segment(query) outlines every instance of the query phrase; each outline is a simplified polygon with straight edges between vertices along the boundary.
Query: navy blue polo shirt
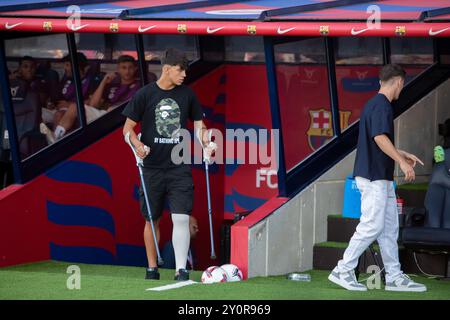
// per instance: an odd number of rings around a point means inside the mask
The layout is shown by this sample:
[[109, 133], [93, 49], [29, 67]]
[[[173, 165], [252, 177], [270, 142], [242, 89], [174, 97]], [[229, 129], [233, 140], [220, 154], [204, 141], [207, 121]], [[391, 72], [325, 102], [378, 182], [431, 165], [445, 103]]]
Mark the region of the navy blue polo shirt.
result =
[[391, 104], [385, 95], [379, 93], [367, 102], [364, 108], [360, 119], [358, 143], [353, 176], [358, 176], [363, 177], [371, 181], [380, 180], [386, 180], [393, 181], [393, 177], [395, 164], [394, 160], [387, 155], [379, 148], [374, 139], [378, 135], [386, 134], [394, 145], [394, 134], [393, 111]]

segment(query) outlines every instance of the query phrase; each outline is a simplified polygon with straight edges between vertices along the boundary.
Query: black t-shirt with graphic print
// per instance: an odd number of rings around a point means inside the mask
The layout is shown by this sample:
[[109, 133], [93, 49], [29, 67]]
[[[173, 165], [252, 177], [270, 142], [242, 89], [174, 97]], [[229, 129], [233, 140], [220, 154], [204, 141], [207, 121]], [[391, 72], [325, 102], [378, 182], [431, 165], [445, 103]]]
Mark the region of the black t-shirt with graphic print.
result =
[[171, 154], [173, 147], [181, 141], [179, 134], [179, 129], [186, 129], [187, 121], [188, 118], [194, 121], [202, 120], [203, 113], [201, 105], [192, 89], [184, 85], [177, 86], [169, 90], [164, 90], [159, 87], [155, 81], [137, 91], [132, 99], [121, 113], [125, 116], [136, 122], [141, 122], [141, 141], [151, 149], [150, 153], [144, 160], [144, 166], [151, 168], [164, 168], [176, 166], [171, 158]]

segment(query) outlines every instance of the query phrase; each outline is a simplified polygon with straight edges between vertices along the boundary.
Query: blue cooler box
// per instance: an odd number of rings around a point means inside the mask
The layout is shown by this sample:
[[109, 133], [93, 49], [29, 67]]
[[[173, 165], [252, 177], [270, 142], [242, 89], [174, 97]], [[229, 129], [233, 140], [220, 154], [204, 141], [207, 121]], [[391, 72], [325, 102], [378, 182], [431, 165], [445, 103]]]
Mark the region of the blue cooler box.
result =
[[355, 179], [351, 175], [346, 178], [344, 193], [344, 201], [343, 205], [342, 216], [348, 218], [360, 218], [361, 214], [361, 193], [357, 187]]
[[[356, 184], [355, 180], [352, 176], [348, 176], [346, 179], [344, 193], [344, 201], [342, 213], [342, 216], [348, 218], [360, 218], [361, 214], [361, 194]], [[396, 190], [396, 183], [394, 180], [394, 187]]]

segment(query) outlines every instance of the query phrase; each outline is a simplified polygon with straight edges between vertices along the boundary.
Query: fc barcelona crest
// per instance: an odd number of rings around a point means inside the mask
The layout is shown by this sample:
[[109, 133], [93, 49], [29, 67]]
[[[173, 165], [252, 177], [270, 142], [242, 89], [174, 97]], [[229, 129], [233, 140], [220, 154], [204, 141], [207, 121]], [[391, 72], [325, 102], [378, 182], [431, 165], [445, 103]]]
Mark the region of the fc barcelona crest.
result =
[[325, 36], [329, 34], [329, 26], [327, 25], [323, 25], [325, 26], [320, 26], [320, 27], [319, 31], [321, 35], [325, 35]]
[[50, 21], [44, 21], [43, 24], [43, 29], [46, 31], [50, 32], [52, 29], [52, 22]]
[[[309, 110], [310, 118], [310, 126], [307, 132], [308, 138], [308, 142], [312, 150], [316, 150], [328, 142], [334, 135], [332, 123], [332, 116], [331, 112], [324, 109], [317, 110]], [[351, 113], [350, 111], [340, 111], [340, 123], [341, 131], [348, 127], [349, 120]]]
[[111, 23], [110, 26], [110, 31], [115, 33], [119, 31], [119, 24], [117, 23]]
[[256, 33], [256, 25], [249, 25], [248, 24], [247, 29], [248, 34], [253, 35], [257, 34]]
[[187, 32], [187, 28], [186, 24], [178, 24], [177, 29], [178, 32], [181, 33], [185, 33]]
[[396, 26], [395, 33], [398, 36], [404, 36], [406, 33], [406, 26]]

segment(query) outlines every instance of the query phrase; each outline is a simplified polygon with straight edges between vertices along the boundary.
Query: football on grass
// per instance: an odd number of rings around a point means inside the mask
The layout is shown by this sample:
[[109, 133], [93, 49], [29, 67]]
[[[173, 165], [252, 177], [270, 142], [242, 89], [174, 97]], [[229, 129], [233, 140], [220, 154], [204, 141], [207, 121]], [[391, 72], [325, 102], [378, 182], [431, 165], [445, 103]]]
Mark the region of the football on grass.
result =
[[236, 265], [232, 264], [225, 264], [220, 267], [226, 272], [227, 276], [227, 281], [230, 282], [235, 282], [243, 280], [243, 276], [242, 272]]
[[202, 283], [208, 284], [215, 283], [226, 282], [227, 280], [227, 273], [221, 267], [215, 266], [211, 266], [204, 271], [201, 278]]

